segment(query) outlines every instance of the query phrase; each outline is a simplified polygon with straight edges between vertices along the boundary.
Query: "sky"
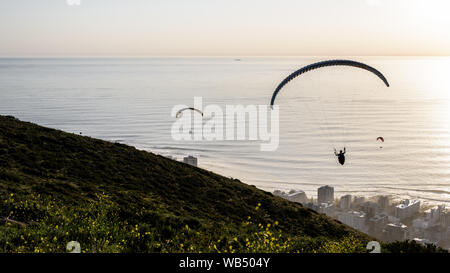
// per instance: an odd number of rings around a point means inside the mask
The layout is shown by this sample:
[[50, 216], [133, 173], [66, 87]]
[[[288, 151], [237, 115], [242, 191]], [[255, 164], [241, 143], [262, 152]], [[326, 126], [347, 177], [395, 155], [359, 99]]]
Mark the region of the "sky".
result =
[[[88, 56], [306, 56], [359, 56], [363, 55], [385, 56], [450, 55], [450, 1], [444, 0], [216, 0], [0, 0], [0, 56], [7, 57]], [[81, 1], [81, 5], [71, 5], [67, 3]]]

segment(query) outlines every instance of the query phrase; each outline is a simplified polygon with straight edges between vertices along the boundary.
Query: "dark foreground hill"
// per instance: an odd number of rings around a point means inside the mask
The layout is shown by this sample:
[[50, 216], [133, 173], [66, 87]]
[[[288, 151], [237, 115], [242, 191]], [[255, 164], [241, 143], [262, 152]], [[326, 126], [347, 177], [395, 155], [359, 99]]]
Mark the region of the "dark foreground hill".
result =
[[[79, 241], [83, 251], [92, 252], [300, 252], [364, 252], [366, 244], [371, 238], [336, 221], [244, 183], [128, 146], [63, 132], [20, 121], [12, 117], [0, 117], [0, 252], [64, 252], [68, 241]], [[401, 247], [417, 251], [424, 251], [419, 246], [407, 244]]]

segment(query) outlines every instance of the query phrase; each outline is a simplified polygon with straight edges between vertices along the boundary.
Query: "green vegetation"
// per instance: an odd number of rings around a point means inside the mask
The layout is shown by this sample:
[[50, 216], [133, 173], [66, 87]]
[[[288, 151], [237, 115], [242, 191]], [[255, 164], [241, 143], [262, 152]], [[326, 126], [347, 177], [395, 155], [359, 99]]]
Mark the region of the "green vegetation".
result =
[[[0, 252], [66, 252], [66, 244], [71, 241], [79, 241], [83, 252], [366, 252], [365, 246], [372, 238], [325, 216], [236, 180], [225, 177], [128, 146], [67, 133], [20, 121], [12, 117], [0, 117]], [[424, 248], [407, 243], [390, 247], [391, 251], [400, 252], [405, 249], [420, 252]]]
[[[8, 213], [8, 219], [27, 219], [27, 223], [14, 220], [12, 222], [5, 220], [5, 225], [0, 228], [0, 243], [2, 252], [65, 252], [66, 244], [73, 240], [80, 242], [83, 252], [216, 252], [223, 253], [246, 252], [286, 252], [299, 250], [313, 252], [318, 250], [325, 251], [332, 251], [337, 250], [325, 238], [313, 240], [309, 238], [298, 238], [294, 241], [288, 236], [283, 236], [282, 232], [278, 227], [278, 223], [262, 225], [253, 223], [250, 217], [239, 226], [235, 227], [226, 226], [194, 229], [187, 224], [183, 227], [179, 226], [175, 219], [161, 219], [158, 227], [146, 223], [132, 224], [120, 219], [120, 208], [105, 195], [97, 195], [95, 200], [89, 201], [79, 206], [67, 206], [54, 202], [51, 198], [31, 195], [19, 201], [13, 193], [4, 202], [2, 213]], [[362, 247], [362, 241], [352, 240], [351, 249]], [[143, 210], [137, 213], [139, 217], [153, 212]], [[343, 245], [338, 240], [337, 245]]]

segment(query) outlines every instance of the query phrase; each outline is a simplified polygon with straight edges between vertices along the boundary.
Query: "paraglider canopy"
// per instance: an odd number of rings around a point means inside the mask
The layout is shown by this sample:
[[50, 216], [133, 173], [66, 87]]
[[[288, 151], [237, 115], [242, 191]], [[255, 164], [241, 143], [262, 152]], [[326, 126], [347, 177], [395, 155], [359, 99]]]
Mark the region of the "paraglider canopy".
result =
[[271, 107], [272, 109], [274, 104], [276, 96], [279, 92], [285, 85], [298, 76], [309, 71], [324, 67], [331, 66], [350, 66], [360, 68], [368, 71], [374, 74], [384, 82], [387, 87], [389, 87], [389, 83], [383, 74], [376, 69], [363, 63], [358, 62], [349, 60], [329, 60], [320, 62], [308, 65], [294, 72], [287, 77], [278, 85], [273, 94], [271, 101]]
[[[382, 143], [384, 143], [384, 138], [380, 136], [380, 137], [377, 138], [377, 141], [381, 140]], [[380, 149], [384, 147], [380, 146]]]
[[202, 115], [203, 117], [203, 112], [195, 108], [191, 107], [186, 107], [188, 108], [184, 108], [180, 110], [176, 113], [176, 118], [180, 118], [181, 117], [183, 112], [187, 110], [195, 111]]

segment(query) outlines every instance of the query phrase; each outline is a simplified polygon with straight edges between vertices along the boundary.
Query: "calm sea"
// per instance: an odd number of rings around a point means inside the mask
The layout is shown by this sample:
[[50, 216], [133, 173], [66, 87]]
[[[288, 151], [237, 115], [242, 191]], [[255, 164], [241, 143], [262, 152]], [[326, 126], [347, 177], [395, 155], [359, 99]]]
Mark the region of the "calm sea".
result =
[[[180, 159], [188, 154], [199, 157], [199, 166], [270, 191], [296, 189], [305, 191], [309, 197], [316, 197], [317, 187], [327, 184], [333, 186], [337, 196], [348, 194], [367, 196], [390, 195], [396, 198], [415, 198], [431, 204], [444, 203], [450, 205], [450, 69], [450, 58], [351, 58], [368, 64], [382, 71], [392, 86], [388, 88], [375, 76], [358, 68], [342, 67], [324, 68], [310, 72], [296, 79], [283, 89], [276, 102], [280, 107], [280, 142], [278, 150], [271, 152], [260, 152], [260, 141], [179, 142], [172, 140], [171, 129], [174, 119], [171, 115], [172, 107], [178, 104], [193, 105], [195, 95], [203, 98], [204, 105], [215, 104], [224, 107], [229, 104], [256, 105], [267, 105], [276, 85], [293, 71], [303, 66], [330, 57], [306, 58], [248, 58], [240, 57], [241, 61], [231, 58], [122, 58], [26, 59], [0, 59], [0, 114], [15, 116], [20, 119], [37, 123], [41, 125], [112, 141], [118, 141], [160, 154], [174, 156]], [[347, 160], [344, 166], [339, 165], [333, 153], [333, 148], [341, 149], [347, 147]], [[383, 145], [375, 140], [379, 136], [386, 138]]]

